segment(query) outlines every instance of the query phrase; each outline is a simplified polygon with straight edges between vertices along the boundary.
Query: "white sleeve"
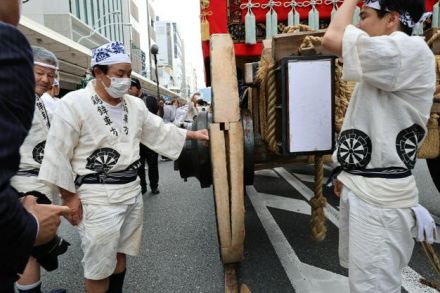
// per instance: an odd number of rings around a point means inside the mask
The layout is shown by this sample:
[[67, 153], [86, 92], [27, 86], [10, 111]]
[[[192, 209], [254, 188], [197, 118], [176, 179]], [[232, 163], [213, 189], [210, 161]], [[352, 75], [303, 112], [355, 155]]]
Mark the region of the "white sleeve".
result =
[[53, 115], [51, 126], [48, 134], [43, 161], [39, 173], [39, 179], [53, 184], [75, 194], [76, 190], [74, 183], [74, 176], [71, 164], [70, 162], [73, 156], [74, 149], [78, 143], [80, 134], [79, 117], [76, 118], [69, 106], [61, 101]]
[[343, 78], [346, 80], [363, 81], [379, 89], [386, 91], [394, 91], [399, 90], [399, 85], [397, 82], [401, 73], [401, 52], [396, 40], [389, 36], [370, 37], [368, 34], [352, 25], [349, 25], [346, 29], [343, 38], [343, 59], [344, 63], [343, 70]]
[[145, 145], [149, 148], [158, 153], [174, 160], [178, 158], [184, 146], [186, 138], [187, 130], [177, 127], [171, 123], [166, 123], [158, 116], [145, 111], [141, 139], [141, 143]]

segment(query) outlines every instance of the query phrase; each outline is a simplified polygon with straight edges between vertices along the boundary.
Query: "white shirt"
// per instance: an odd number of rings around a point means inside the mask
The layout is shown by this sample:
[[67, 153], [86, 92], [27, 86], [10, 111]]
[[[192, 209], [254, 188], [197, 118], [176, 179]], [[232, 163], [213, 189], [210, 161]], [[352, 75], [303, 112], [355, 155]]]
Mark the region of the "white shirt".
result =
[[[416, 161], [416, 151], [421, 144], [427, 131], [426, 126], [432, 104], [436, 78], [434, 56], [422, 38], [409, 36], [402, 32], [395, 32], [388, 36], [369, 37], [365, 32], [349, 24], [343, 36], [343, 56], [344, 62], [343, 79], [357, 81], [344, 121], [338, 143], [338, 148], [334, 155], [347, 172], [342, 172], [337, 178], [358, 196], [375, 205], [393, 208], [402, 208], [414, 206], [418, 203], [418, 192], [413, 175], [390, 178], [398, 173], [410, 172]], [[358, 171], [362, 175], [352, 175]]]
[[56, 108], [58, 103], [60, 100], [59, 98], [55, 97], [53, 97], [47, 93], [44, 93], [41, 97], [41, 99], [43, 102], [45, 106], [48, 113], [49, 117], [51, 117]]
[[173, 105], [164, 105], [164, 114], [163, 119], [165, 123], [169, 123], [174, 121], [175, 119], [177, 107]]
[[105, 105], [108, 111], [109, 116], [117, 128], [120, 132], [123, 130], [123, 118], [124, 114], [122, 104], [122, 102], [114, 106], [104, 102]]

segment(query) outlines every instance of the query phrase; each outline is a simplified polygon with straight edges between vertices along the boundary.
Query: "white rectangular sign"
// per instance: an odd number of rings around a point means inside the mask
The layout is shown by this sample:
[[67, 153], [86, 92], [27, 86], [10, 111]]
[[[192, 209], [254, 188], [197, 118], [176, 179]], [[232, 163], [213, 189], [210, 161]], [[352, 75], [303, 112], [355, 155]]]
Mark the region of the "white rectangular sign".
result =
[[332, 65], [333, 59], [327, 59], [303, 60], [289, 60], [288, 65], [288, 90], [289, 142], [290, 152], [309, 152], [330, 151], [333, 145], [332, 104], [333, 99], [332, 94]]

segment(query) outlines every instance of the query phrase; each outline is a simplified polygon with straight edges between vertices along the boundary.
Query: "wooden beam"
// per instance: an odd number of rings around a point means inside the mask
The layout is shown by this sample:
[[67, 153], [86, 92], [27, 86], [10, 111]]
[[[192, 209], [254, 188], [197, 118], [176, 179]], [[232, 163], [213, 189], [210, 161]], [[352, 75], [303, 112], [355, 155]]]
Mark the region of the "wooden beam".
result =
[[211, 158], [215, 205], [216, 209], [219, 240], [220, 250], [226, 247], [231, 247], [231, 236], [230, 213], [229, 192], [228, 173], [226, 164], [227, 160], [224, 134], [222, 130], [220, 130], [220, 124], [210, 124], [210, 136]]
[[238, 85], [233, 42], [229, 34], [213, 34], [210, 41], [211, 51], [211, 72], [212, 80], [211, 84], [213, 97], [212, 96], [213, 119], [213, 123], [230, 122], [238, 122], [240, 118], [239, 107]]

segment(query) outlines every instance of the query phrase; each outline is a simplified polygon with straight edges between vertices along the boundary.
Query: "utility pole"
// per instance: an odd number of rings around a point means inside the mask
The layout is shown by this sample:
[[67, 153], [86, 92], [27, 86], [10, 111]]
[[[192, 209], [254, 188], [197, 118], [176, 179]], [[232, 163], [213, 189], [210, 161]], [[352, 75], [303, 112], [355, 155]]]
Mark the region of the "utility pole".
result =
[[150, 49], [150, 53], [154, 56], [155, 70], [156, 79], [157, 91], [157, 100], [158, 102], [160, 98], [159, 85], [158, 70], [157, 63], [157, 55], [159, 51], [159, 47], [155, 44], [153, 44]]

